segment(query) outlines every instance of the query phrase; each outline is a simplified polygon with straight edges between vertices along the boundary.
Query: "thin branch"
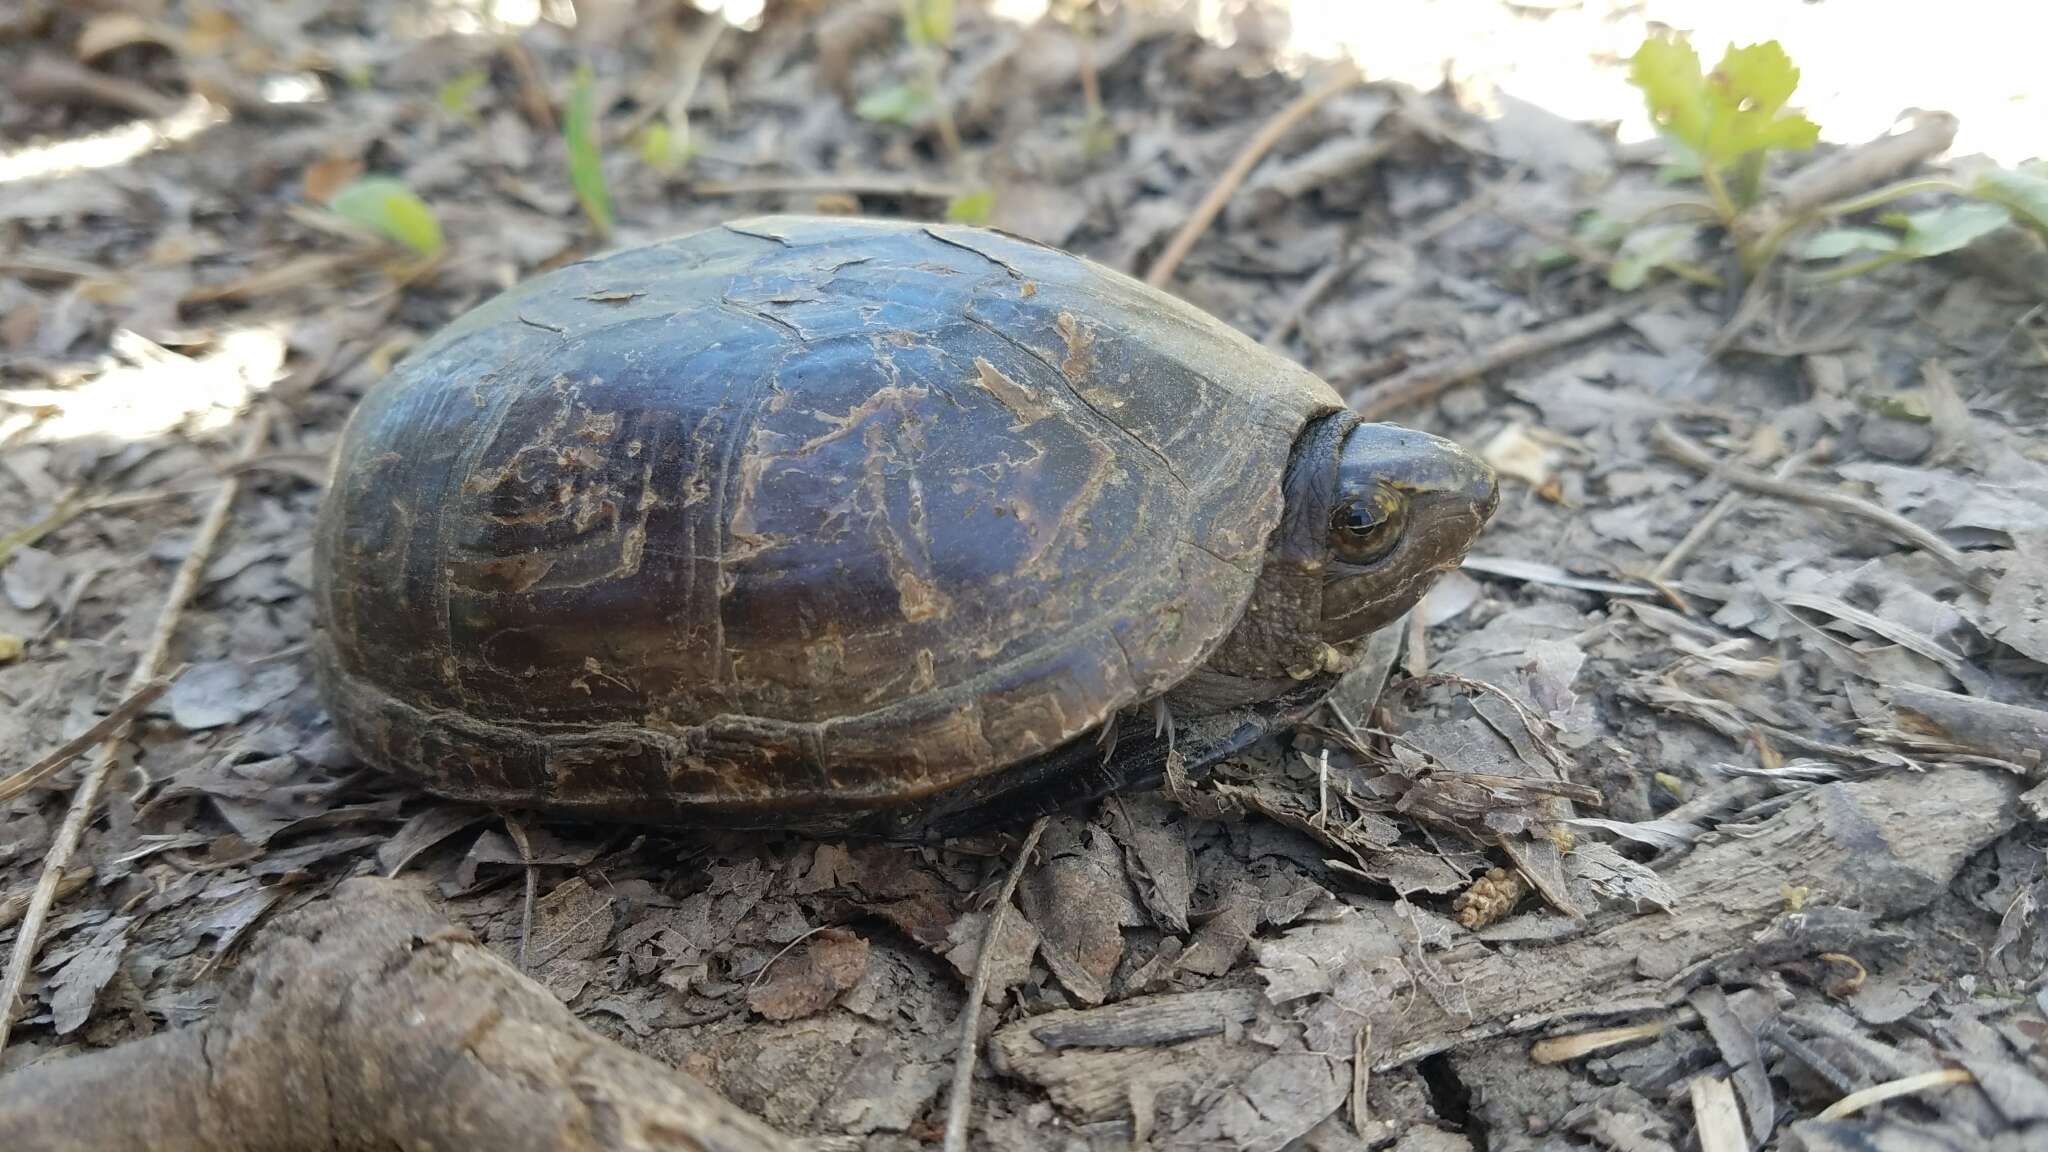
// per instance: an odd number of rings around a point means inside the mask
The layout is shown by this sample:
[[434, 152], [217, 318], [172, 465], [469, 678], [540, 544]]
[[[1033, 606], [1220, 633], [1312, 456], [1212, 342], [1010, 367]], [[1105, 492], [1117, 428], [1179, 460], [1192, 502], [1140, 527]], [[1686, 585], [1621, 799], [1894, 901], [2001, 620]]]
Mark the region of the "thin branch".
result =
[[1350, 404], [1366, 420], [1380, 419], [1404, 407], [1426, 400], [1454, 385], [1522, 359], [1545, 353], [1591, 337], [1615, 326], [1663, 296], [1657, 292], [1635, 296], [1595, 312], [1568, 318], [1540, 328], [1517, 332], [1479, 350], [1410, 367], [1396, 375], [1351, 393]]
[[[1650, 572], [1648, 579], [1653, 582], [1667, 581], [1739, 501], [1740, 497], [1734, 490], [1723, 494], [1700, 520], [1696, 521], [1681, 540]], [[1774, 472], [1774, 480], [1788, 480], [1816, 454], [1813, 448], [1789, 455]]]
[[[31, 894], [25, 891], [11, 894], [0, 901], [0, 929], [4, 929], [18, 922], [24, 914], [30, 901]], [[59, 900], [67, 898], [85, 886], [96, 874], [91, 866], [83, 866], [66, 872], [57, 885], [54, 897]]]
[[[45, 857], [43, 870], [22, 920], [5, 976], [0, 982], [0, 1050], [4, 1050], [23, 984], [34, 961], [45, 918], [95, 808], [102, 788], [114, 765], [120, 742], [113, 737], [103, 742], [74, 794], [72, 804]], [[230, 515], [241, 483], [232, 473], [221, 484], [177, 572], [150, 637], [129, 678], [125, 695], [134, 695], [155, 680], [167, 654], [184, 607], [198, 589], [216, 543]], [[252, 413], [237, 458], [244, 461], [257, 455], [267, 440], [270, 423], [269, 410], [260, 407]]]
[[943, 1148], [945, 1152], [966, 1152], [973, 1072], [979, 1050], [979, 1020], [991, 973], [993, 953], [1001, 937], [1006, 911], [1014, 896], [1024, 870], [1048, 822], [1048, 817], [1041, 816], [1031, 825], [990, 915], [961, 1017], [960, 1036], [948, 1106]]
[[516, 963], [521, 972], [529, 971], [528, 950], [536, 904], [538, 876], [538, 868], [533, 856], [529, 837], [522, 823], [508, 813], [503, 819], [509, 835], [515, 843], [523, 865], [523, 893]]
[[1348, 248], [1336, 254], [1305, 283], [1289, 303], [1286, 310], [1265, 333], [1261, 342], [1267, 347], [1276, 349], [1283, 346], [1301, 319], [1336, 282], [1355, 267], [1355, 261]]
[[116, 736], [126, 724], [163, 694], [182, 671], [182, 667], [168, 675], [156, 677], [132, 691], [102, 719], [34, 764], [0, 780], [0, 805], [13, 800], [56, 774], [72, 761], [97, 745]]
[[1932, 1088], [1975, 1083], [1974, 1076], [1965, 1069], [1949, 1068], [1910, 1076], [1871, 1086], [1845, 1096], [1818, 1114], [1816, 1119], [1824, 1121], [1843, 1118], [1882, 1101], [1922, 1092]]
[[1339, 74], [1323, 85], [1300, 96], [1271, 119], [1254, 136], [1215, 183], [1149, 271], [1145, 281], [1155, 287], [1163, 287], [1260, 160], [1294, 128], [1322, 104], [1362, 82], [1362, 75], [1348, 62], [1340, 66]]
[[1668, 454], [1688, 465], [1744, 489], [1855, 516], [1876, 525], [1896, 539], [1928, 552], [1967, 584], [1982, 590], [1983, 577], [1972, 569], [1960, 552], [1934, 533], [1889, 510], [1868, 501], [1839, 492], [1771, 477], [1718, 459], [1665, 421], [1660, 421], [1652, 428], [1651, 439]]

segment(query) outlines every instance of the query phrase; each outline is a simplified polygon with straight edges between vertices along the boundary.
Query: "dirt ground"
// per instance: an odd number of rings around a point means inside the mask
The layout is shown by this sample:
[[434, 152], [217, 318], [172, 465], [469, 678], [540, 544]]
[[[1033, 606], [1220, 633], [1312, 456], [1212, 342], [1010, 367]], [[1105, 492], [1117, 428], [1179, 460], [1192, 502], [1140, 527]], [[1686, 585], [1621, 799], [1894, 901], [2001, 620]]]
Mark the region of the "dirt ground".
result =
[[[1735, 292], [1661, 281], [1620, 294], [1574, 221], [1659, 192], [1653, 152], [1528, 105], [1480, 116], [1455, 92], [1369, 82], [1337, 92], [1281, 138], [1187, 254], [1169, 288], [1355, 395], [1386, 379], [1446, 383], [1385, 414], [1480, 451], [1503, 473], [1503, 506], [1469, 562], [1387, 638], [1392, 674], [1297, 746], [1266, 746], [1184, 789], [1124, 795], [1049, 823], [995, 944], [972, 1106], [974, 1147], [1013, 1149], [2026, 1149], [2048, 1135], [2048, 323], [2048, 256], [2010, 228], [1957, 253], [1827, 285], [1771, 280], [1746, 309]], [[360, 767], [333, 735], [303, 660], [311, 622], [309, 534], [331, 445], [352, 404], [412, 343], [519, 279], [599, 251], [773, 210], [936, 218], [953, 209], [1142, 276], [1260, 126], [1331, 74], [1276, 64], [1283, 15], [1252, 4], [1221, 35], [1188, 4], [1085, 6], [1087, 22], [1018, 23], [964, 0], [944, 51], [907, 45], [898, 2], [780, 3], [741, 27], [685, 3], [15, 1], [0, 6], [0, 777], [9, 783], [121, 704], [188, 553], [206, 560], [156, 673], [182, 671], [127, 730], [38, 938], [0, 1073], [204, 1021], [266, 928], [360, 875], [405, 876], [597, 1031], [706, 1081], [736, 1105], [819, 1149], [938, 1146], [965, 996], [1020, 830], [923, 847], [570, 824], [443, 803]], [[0, 800], [0, 945], [17, 949], [29, 898], [96, 753]], [[433, 207], [447, 250], [429, 267], [340, 224], [321, 204], [362, 172], [395, 175]], [[585, 63], [615, 228], [601, 237], [579, 203], [561, 127]], [[1434, 367], [1589, 314], [1587, 332], [1466, 377]], [[895, 124], [873, 115], [924, 77], [930, 55], [941, 95]], [[1688, 446], [1781, 484], [1746, 488], [1683, 458]], [[238, 485], [215, 540], [203, 522], [223, 482]]]

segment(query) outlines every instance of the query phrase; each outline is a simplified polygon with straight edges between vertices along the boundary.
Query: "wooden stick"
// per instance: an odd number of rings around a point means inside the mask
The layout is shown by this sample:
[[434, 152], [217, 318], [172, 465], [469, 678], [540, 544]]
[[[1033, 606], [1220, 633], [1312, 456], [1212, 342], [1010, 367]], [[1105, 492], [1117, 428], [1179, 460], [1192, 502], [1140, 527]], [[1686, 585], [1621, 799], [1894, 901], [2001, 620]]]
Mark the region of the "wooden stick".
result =
[[116, 736], [129, 721], [161, 696], [182, 671], [182, 667], [169, 675], [157, 677], [132, 691], [102, 719], [34, 764], [0, 781], [0, 803], [6, 803], [35, 787], [96, 745]]
[[[1652, 570], [1647, 579], [1654, 582], [1666, 581], [1735, 506], [1740, 497], [1733, 490], [1725, 493]], [[1789, 455], [1774, 472], [1774, 479], [1787, 480], [1801, 468], [1814, 453], [1811, 449]]]
[[1780, 213], [1797, 216], [1884, 182], [1948, 150], [1958, 133], [1959, 121], [1953, 115], [1940, 112], [1920, 114], [1911, 130], [1881, 137], [1807, 165], [1790, 175], [1767, 204]]
[[[12, 894], [0, 901], [0, 929], [4, 929], [18, 922], [26, 912], [31, 894], [25, 891]], [[61, 900], [75, 893], [94, 877], [94, 869], [88, 865], [65, 872], [56, 889], [55, 898]]]
[[1259, 130], [1211, 188], [1147, 274], [1146, 281], [1154, 287], [1163, 287], [1259, 161], [1306, 117], [1331, 98], [1361, 83], [1363, 78], [1354, 66], [1346, 61], [1332, 80], [1302, 95], [1278, 113]]
[[1816, 1119], [1825, 1121], [1843, 1118], [1882, 1101], [1921, 1092], [1932, 1088], [1975, 1083], [1974, 1076], [1964, 1069], [1950, 1068], [1915, 1075], [1871, 1086], [1843, 1097], [1817, 1115]]
[[1347, 248], [1330, 258], [1301, 288], [1289, 303], [1283, 315], [1272, 324], [1262, 338], [1262, 344], [1269, 348], [1277, 349], [1283, 346], [1301, 319], [1339, 279], [1355, 267], [1354, 258]]
[[[0, 989], [0, 1051], [5, 1048], [23, 983], [34, 961], [45, 918], [114, 763], [120, 744], [118, 737], [104, 741], [74, 795], [73, 802], [45, 858], [43, 870], [28, 904]], [[169, 648], [184, 606], [198, 589], [215, 544], [226, 523], [239, 489], [239, 479], [232, 473], [221, 484], [176, 575], [146, 647], [132, 671], [124, 695], [133, 696], [155, 680]], [[267, 440], [270, 421], [268, 410], [259, 407], [251, 416], [238, 456], [243, 461], [257, 454]]]
[[1744, 489], [1845, 513], [1873, 523], [1900, 541], [1930, 553], [1966, 583], [1983, 591], [1984, 577], [1971, 569], [1960, 552], [1935, 534], [1889, 510], [1862, 499], [1826, 489], [1774, 478], [1718, 459], [1663, 420], [1652, 428], [1651, 439], [1669, 454], [1688, 465]]
[[1357, 390], [1349, 396], [1351, 407], [1367, 420], [1381, 419], [1396, 411], [1432, 397], [1454, 385], [1522, 359], [1552, 351], [1608, 330], [1662, 297], [1661, 293], [1646, 293], [1593, 312], [1569, 318], [1538, 328], [1520, 331], [1473, 352], [1416, 365], [1386, 379]]
[[1040, 816], [1031, 826], [992, 909], [961, 1018], [961, 1031], [948, 1106], [943, 1148], [945, 1152], [966, 1152], [973, 1072], [980, 1046], [978, 1024], [991, 973], [993, 952], [1000, 939], [1006, 911], [1013, 898], [1024, 870], [1048, 822], [1048, 816]]

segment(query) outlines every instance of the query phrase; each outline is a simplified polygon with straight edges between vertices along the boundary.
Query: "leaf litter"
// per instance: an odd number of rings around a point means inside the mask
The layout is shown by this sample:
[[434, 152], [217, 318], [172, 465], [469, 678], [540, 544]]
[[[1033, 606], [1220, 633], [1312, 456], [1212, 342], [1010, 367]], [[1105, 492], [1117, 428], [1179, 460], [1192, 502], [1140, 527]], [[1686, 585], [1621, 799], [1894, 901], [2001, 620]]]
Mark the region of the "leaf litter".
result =
[[[1433, 594], [1386, 690], [1176, 792], [1125, 796], [1056, 821], [994, 948], [978, 1132], [991, 1148], [1041, 1148], [1055, 1131], [1110, 1147], [1308, 1148], [1509, 1146], [1524, 1133], [1576, 1133], [1610, 1148], [1680, 1147], [1694, 1128], [1689, 1081], [1725, 1079], [1763, 1147], [1846, 1147], [1850, 1138], [1988, 1147], [2041, 1134], [2043, 814], [1983, 823], [1910, 789], [1860, 808], [1841, 790], [1937, 772], [1986, 772], [1988, 798], [2048, 783], [2015, 736], [2040, 731], [2048, 487], [2036, 303], [1939, 259], [1892, 267], [1833, 347], [1801, 350], [1784, 314], [1766, 317], [1746, 352], [1703, 358], [1725, 321], [1709, 295], [1663, 299], [1570, 346], [1503, 363], [1393, 417], [1487, 451], [1505, 475], [1503, 507], [1473, 563]], [[353, 401], [408, 347], [483, 296], [600, 245], [658, 237], [767, 209], [934, 216], [977, 188], [995, 224], [1142, 273], [1243, 141], [1301, 92], [1254, 29], [1218, 45], [1177, 17], [1120, 9], [1084, 43], [1058, 20], [1023, 29], [961, 4], [937, 93], [981, 169], [949, 158], [937, 116], [874, 124], [856, 108], [917, 75], [896, 3], [782, 11], [717, 36], [687, 93], [688, 158], [659, 170], [610, 136], [673, 93], [662, 55], [705, 32], [696, 10], [571, 30], [549, 19], [491, 38], [393, 35], [383, 2], [343, 6], [153, 5], [146, 37], [67, 11], [40, 34], [153, 107], [199, 90], [227, 117], [125, 164], [0, 184], [0, 302], [0, 529], [49, 524], [2, 567], [0, 724], [13, 772], [100, 717], [193, 526], [191, 501], [233, 454], [231, 420], [267, 354], [282, 358], [276, 454], [322, 461]], [[190, 668], [125, 740], [106, 818], [86, 834], [96, 878], [69, 891], [47, 931], [11, 1069], [49, 1048], [113, 1043], [204, 1012], [216, 980], [270, 913], [360, 871], [419, 874], [492, 946], [515, 951], [528, 868], [539, 884], [527, 946], [534, 973], [579, 1014], [673, 1060], [787, 1130], [884, 1149], [932, 1143], [962, 994], [985, 938], [1002, 837], [914, 847], [535, 825], [523, 850], [489, 813], [440, 804], [359, 769], [334, 742], [298, 655], [311, 630], [305, 552], [320, 468], [253, 470], [177, 646]], [[1615, 289], [1606, 269], [1553, 262], [1541, 249], [1586, 212], [1659, 195], [1659, 174], [1602, 133], [1516, 101], [1483, 122], [1446, 94], [1371, 83], [1333, 97], [1277, 145], [1184, 260], [1171, 288], [1257, 337], [1291, 313], [1281, 347], [1345, 389], [1599, 309]], [[1832, 875], [1786, 848], [1772, 911], [1734, 932], [1725, 852], [1822, 806], [1888, 844], [1928, 836], [1918, 855], [1860, 857], [1876, 885], [1847, 917]], [[1732, 489], [1645, 443], [1657, 420], [1675, 420], [1719, 459], [1762, 470], [1806, 452], [1798, 481], [1872, 503], [1960, 550], [1969, 573], [1821, 505], [1741, 491], [1689, 555], [1678, 541]], [[63, 774], [0, 806], [0, 885], [25, 892], [69, 786]], [[9, 138], [96, 130], [126, 116], [72, 90], [0, 108]], [[1782, 101], [1705, 112], [1710, 151], [1805, 139]], [[1813, 1118], [1848, 1092], [1953, 1064], [1977, 1082], [1834, 1121]], [[1532, 1039], [1647, 1021], [1659, 1034], [1539, 1069]], [[1989, 221], [1921, 209], [1887, 225], [1897, 244], [1949, 247]], [[1715, 949], [1645, 941], [1619, 970], [1599, 967], [1601, 934], [1665, 922]], [[280, 106], [256, 96], [284, 59], [321, 60], [320, 101]], [[1602, 981], [1685, 973], [1691, 986], [1614, 1003]], [[99, 386], [136, 396], [107, 430], [87, 427]], [[1462, 189], [1500, 184], [1506, 194], [1465, 209]], [[1329, 269], [1315, 300], [1296, 310], [1296, 289]], [[333, 221], [335, 200], [382, 240]]]

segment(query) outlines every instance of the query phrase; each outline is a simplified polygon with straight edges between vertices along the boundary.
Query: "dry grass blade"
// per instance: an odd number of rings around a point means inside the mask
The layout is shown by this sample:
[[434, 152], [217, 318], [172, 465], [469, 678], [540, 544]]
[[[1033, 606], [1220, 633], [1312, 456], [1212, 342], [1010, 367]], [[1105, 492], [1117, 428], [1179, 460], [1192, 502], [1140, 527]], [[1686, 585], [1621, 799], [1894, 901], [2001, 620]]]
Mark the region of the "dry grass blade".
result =
[[107, 716], [36, 763], [0, 781], [0, 803], [11, 801], [54, 775], [73, 760], [96, 745], [117, 735], [128, 722], [162, 695], [184, 669], [180, 669], [167, 675], [157, 677], [130, 692]]
[[1719, 459], [1665, 421], [1659, 421], [1653, 428], [1650, 439], [1666, 452], [1683, 463], [1747, 490], [1850, 514], [1876, 525], [1899, 540], [1928, 552], [1970, 586], [1986, 591], [1983, 577], [1971, 569], [1960, 552], [1935, 534], [1889, 510], [1863, 499], [1825, 489], [1778, 479]]
[[1338, 74], [1323, 85], [1302, 95], [1266, 123], [1256, 134], [1213, 185], [1149, 271], [1145, 281], [1155, 287], [1163, 287], [1260, 160], [1299, 123], [1328, 100], [1362, 82], [1363, 76], [1348, 62], [1340, 66]]
[[[22, 986], [34, 960], [46, 915], [97, 804], [99, 794], [112, 768], [119, 742], [111, 740], [102, 743], [89, 770], [82, 779], [65, 818], [46, 855], [43, 870], [26, 909], [4, 978], [0, 980], [0, 1051], [5, 1048]], [[173, 581], [148, 642], [129, 679], [126, 694], [132, 696], [157, 678], [183, 609], [198, 588], [240, 488], [239, 479], [231, 474], [220, 486]], [[270, 421], [268, 410], [259, 407], [251, 416], [237, 457], [244, 460], [256, 455], [267, 441]]]
[[966, 1152], [971, 1099], [972, 1076], [979, 1049], [978, 1026], [992, 968], [992, 955], [1001, 936], [1006, 912], [1014, 896], [1024, 870], [1048, 823], [1048, 817], [1040, 816], [1030, 828], [991, 911], [961, 1018], [961, 1032], [948, 1105], [943, 1147], [946, 1152]]

